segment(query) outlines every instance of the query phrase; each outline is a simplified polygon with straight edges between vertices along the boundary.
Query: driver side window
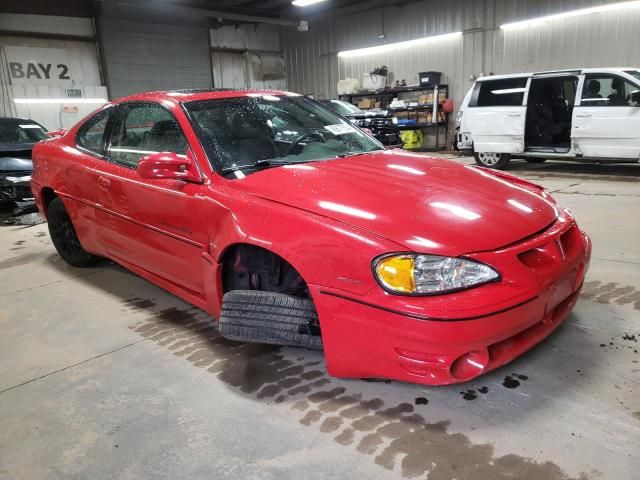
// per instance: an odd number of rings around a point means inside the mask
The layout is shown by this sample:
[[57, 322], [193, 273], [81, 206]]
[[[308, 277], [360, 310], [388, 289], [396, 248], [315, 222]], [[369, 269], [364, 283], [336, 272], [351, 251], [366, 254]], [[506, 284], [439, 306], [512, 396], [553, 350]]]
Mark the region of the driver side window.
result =
[[187, 141], [178, 122], [170, 112], [161, 106], [153, 104], [131, 104], [122, 106], [115, 120], [109, 153], [112, 161], [135, 168], [143, 156], [158, 152], [172, 152], [183, 155], [187, 153], [188, 146]]
[[640, 90], [639, 87], [615, 75], [597, 74], [585, 75], [585, 78], [581, 102], [581, 106], [591, 107], [608, 106], [637, 106], [632, 98], [631, 92]]

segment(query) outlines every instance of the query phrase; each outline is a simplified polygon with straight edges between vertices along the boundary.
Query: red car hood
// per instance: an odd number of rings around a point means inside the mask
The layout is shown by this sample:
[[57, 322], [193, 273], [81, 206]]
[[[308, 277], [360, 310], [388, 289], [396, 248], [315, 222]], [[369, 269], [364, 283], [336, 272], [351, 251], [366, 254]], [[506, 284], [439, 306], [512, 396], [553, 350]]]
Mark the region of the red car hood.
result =
[[549, 226], [558, 216], [554, 206], [540, 196], [480, 170], [453, 162], [395, 150], [389, 150], [341, 159], [272, 168], [230, 182], [231, 186], [252, 195], [322, 215], [364, 229], [393, 241], [408, 249], [421, 252], [454, 256], [501, 247], [529, 236]]

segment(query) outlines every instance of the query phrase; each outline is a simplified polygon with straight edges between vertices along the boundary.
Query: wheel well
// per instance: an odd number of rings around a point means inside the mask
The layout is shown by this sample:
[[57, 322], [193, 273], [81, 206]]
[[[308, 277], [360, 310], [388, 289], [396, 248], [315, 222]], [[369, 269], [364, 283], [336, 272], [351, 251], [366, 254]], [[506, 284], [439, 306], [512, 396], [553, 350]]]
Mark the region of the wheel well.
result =
[[49, 205], [53, 199], [57, 197], [54, 190], [48, 187], [46, 187], [42, 189], [41, 193], [41, 197], [45, 215], [46, 215], [48, 208]]
[[222, 280], [223, 292], [234, 290], [258, 290], [282, 293], [302, 298], [311, 298], [306, 282], [295, 268], [279, 255], [264, 248], [248, 244], [237, 244], [230, 247], [222, 254]]

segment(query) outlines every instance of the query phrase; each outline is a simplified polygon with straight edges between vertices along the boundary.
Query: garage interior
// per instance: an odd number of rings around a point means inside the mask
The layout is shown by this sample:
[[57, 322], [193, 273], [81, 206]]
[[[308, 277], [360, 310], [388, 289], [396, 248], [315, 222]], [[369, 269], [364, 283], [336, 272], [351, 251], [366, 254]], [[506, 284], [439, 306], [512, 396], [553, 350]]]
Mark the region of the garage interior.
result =
[[[0, 420], [0, 479], [135, 478], [221, 478], [272, 479], [376, 478], [566, 480], [633, 479], [640, 467], [640, 164], [599, 161], [534, 163], [514, 159], [508, 172], [543, 186], [572, 214], [594, 243], [591, 263], [576, 309], [552, 335], [509, 364], [466, 383], [434, 387], [386, 380], [340, 379], [327, 374], [322, 352], [297, 348], [233, 342], [222, 337], [210, 316], [109, 260], [84, 270], [66, 265], [54, 250], [47, 228], [30, 201], [0, 201]], [[396, 115], [407, 149], [471, 166], [475, 159], [454, 150], [456, 118], [463, 100], [478, 78], [493, 75], [600, 67], [640, 67], [640, 2], [627, 2], [624, 8], [607, 8], [620, 2], [600, 0], [326, 0], [300, 7], [287, 0], [116, 0], [48, 2], [41, 0], [4, 0], [0, 9], [0, 117], [30, 118], [51, 131], [70, 128], [104, 103], [137, 92], [182, 89], [271, 89], [295, 92], [319, 100], [344, 100], [366, 111], [404, 100], [409, 106]], [[340, 81], [376, 82], [383, 65], [389, 94], [341, 90]], [[570, 124], [543, 141], [527, 130], [527, 143], [567, 150]], [[530, 27], [511, 29], [500, 26], [548, 16], [557, 16]], [[423, 72], [440, 74], [435, 84], [420, 85]], [[421, 112], [422, 99], [435, 106]], [[534, 95], [545, 96], [543, 80]], [[400, 47], [397, 43], [433, 38]]]

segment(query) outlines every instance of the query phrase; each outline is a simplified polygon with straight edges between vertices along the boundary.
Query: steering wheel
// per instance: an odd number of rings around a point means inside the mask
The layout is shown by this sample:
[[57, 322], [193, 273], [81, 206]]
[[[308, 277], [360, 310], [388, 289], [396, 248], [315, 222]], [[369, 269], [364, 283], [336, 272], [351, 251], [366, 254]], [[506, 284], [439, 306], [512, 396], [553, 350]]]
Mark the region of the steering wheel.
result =
[[281, 157], [285, 157], [289, 155], [301, 141], [307, 138], [317, 138], [322, 143], [326, 143], [326, 140], [324, 136], [318, 132], [309, 132], [311, 133], [306, 133], [299, 136], [293, 141], [287, 150]]

